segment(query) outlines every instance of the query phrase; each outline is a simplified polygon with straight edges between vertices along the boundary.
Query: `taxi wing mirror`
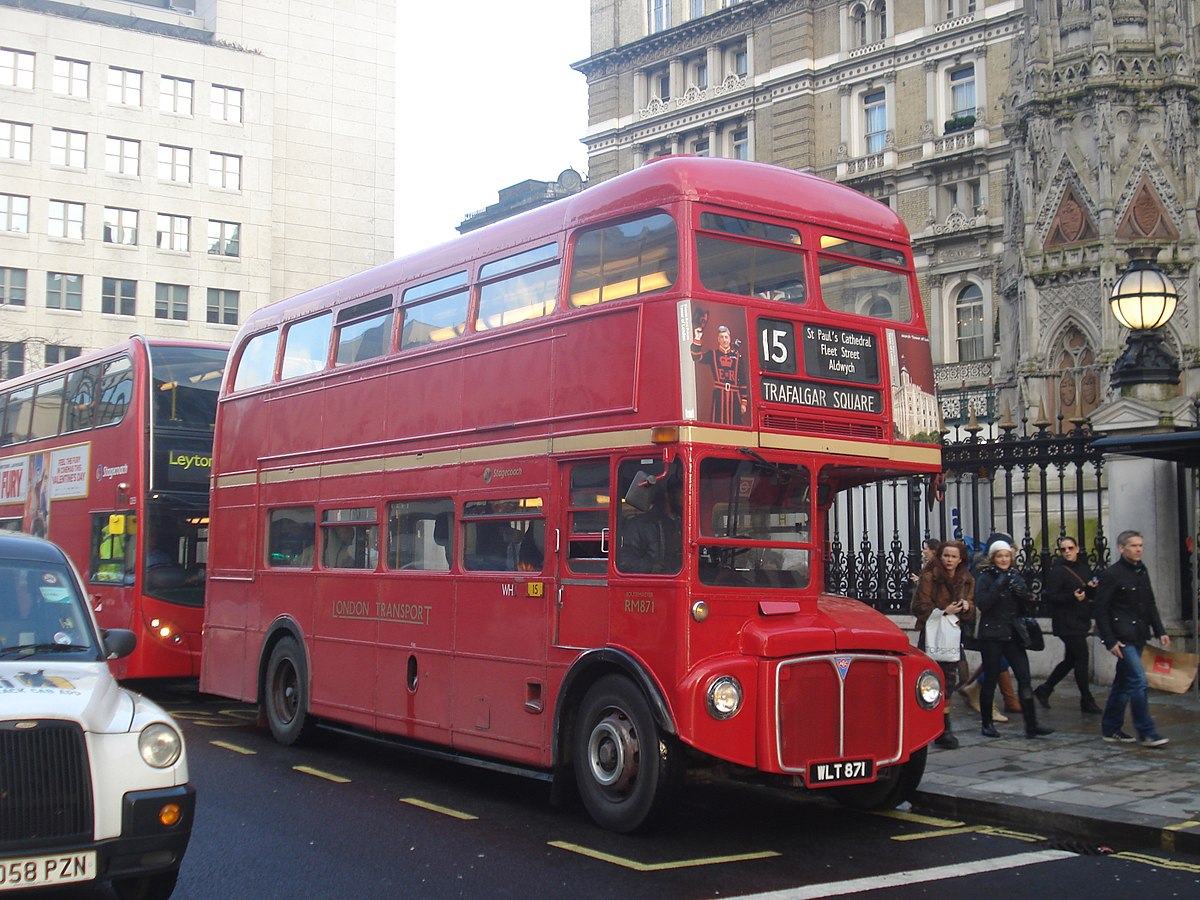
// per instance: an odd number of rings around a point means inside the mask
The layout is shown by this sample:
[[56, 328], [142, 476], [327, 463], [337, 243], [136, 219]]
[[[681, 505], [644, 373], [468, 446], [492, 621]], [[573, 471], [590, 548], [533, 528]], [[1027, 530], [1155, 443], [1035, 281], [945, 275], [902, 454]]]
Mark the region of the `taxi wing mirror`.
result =
[[119, 659], [130, 655], [136, 647], [137, 639], [136, 633], [129, 629], [114, 628], [102, 630], [102, 640], [105, 651], [106, 659]]

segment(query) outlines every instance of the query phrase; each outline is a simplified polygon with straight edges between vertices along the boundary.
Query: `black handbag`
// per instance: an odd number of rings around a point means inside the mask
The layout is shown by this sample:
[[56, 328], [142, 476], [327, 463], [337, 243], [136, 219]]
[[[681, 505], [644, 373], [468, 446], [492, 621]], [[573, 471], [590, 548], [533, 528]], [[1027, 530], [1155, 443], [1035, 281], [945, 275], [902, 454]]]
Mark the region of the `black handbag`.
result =
[[1027, 650], [1036, 651], [1044, 650], [1045, 646], [1044, 636], [1038, 620], [1034, 617], [1026, 616], [1013, 619], [1013, 628], [1018, 640]]

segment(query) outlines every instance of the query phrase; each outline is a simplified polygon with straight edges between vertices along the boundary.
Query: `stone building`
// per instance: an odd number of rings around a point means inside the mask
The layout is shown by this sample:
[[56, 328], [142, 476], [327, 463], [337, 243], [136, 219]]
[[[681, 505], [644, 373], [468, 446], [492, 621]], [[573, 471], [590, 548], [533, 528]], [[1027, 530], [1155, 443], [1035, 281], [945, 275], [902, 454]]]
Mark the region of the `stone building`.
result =
[[963, 424], [970, 409], [993, 421], [1005, 412], [1067, 420], [1094, 412], [1111, 394], [1108, 375], [1125, 338], [1105, 302], [1131, 247], [1153, 244], [1180, 293], [1179, 309], [1164, 331], [1183, 368], [1182, 385], [1165, 398], [1169, 416], [1182, 415], [1200, 386], [1197, 293], [1197, 123], [1200, 118], [1195, 0], [608, 0], [592, 0], [591, 56], [575, 65], [589, 84], [589, 181], [602, 181], [659, 155], [678, 152], [744, 158], [782, 165], [850, 185], [896, 209], [911, 231], [933, 348], [943, 415], [948, 425]]
[[247, 313], [264, 304], [393, 258], [395, 0], [346, 4], [296, 4], [281, 0], [0, 0], [0, 377], [10, 377], [112, 343], [133, 333], [228, 342]]

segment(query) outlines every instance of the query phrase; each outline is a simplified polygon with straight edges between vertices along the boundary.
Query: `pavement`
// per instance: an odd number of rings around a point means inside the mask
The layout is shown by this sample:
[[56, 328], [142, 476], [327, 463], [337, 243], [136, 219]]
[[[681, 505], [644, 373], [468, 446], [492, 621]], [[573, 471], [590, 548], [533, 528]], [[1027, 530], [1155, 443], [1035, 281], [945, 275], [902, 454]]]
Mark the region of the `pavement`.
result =
[[[981, 736], [979, 716], [956, 694], [951, 709], [951, 722], [961, 747], [950, 751], [931, 746], [924, 777], [912, 804], [914, 811], [948, 817], [985, 817], [998, 823], [1074, 841], [1120, 849], [1153, 847], [1200, 854], [1200, 700], [1194, 687], [1183, 695], [1150, 690], [1151, 715], [1160, 734], [1170, 740], [1161, 748], [1145, 748], [1137, 744], [1113, 744], [1102, 741], [1099, 715], [1082, 715], [1075, 686], [1063, 683], [1050, 699], [1051, 709], [1037, 708], [1039, 724], [1055, 729], [1051, 736], [1026, 739], [1021, 713], [1010, 713], [1008, 725], [996, 724], [1000, 739]], [[1109, 688], [1092, 686], [1096, 701], [1102, 708]], [[1134, 733], [1128, 714], [1124, 731]]]

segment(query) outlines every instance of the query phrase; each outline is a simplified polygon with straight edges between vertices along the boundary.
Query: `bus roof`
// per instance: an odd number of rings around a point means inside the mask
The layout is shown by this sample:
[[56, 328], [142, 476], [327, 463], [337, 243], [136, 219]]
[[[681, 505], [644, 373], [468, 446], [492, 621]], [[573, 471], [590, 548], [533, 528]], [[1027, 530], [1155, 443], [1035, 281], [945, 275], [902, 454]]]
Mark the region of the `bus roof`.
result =
[[908, 231], [892, 208], [853, 189], [815, 176], [773, 165], [736, 160], [685, 156], [663, 157], [576, 194], [492, 224], [449, 241], [262, 307], [247, 318], [241, 333], [257, 332], [268, 326], [301, 317], [344, 300], [356, 298], [385, 284], [397, 284], [465, 268], [473, 261], [575, 228], [683, 200], [690, 200], [744, 208], [786, 219], [810, 222], [883, 240], [908, 243]]
[[126, 351], [139, 343], [147, 347], [180, 347], [203, 348], [228, 351], [229, 345], [215, 342], [180, 339], [148, 337], [136, 333], [125, 341], [100, 349], [94, 350], [49, 366], [29, 372], [0, 383], [0, 390], [8, 391], [21, 387], [26, 384], [37, 382], [56, 374], [73, 371], [94, 362], [108, 358], [119, 352]]

